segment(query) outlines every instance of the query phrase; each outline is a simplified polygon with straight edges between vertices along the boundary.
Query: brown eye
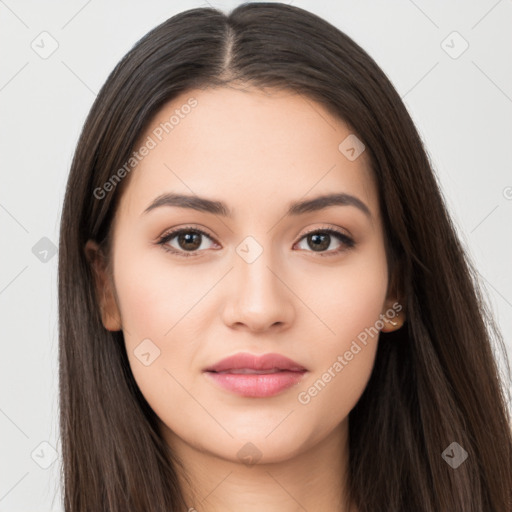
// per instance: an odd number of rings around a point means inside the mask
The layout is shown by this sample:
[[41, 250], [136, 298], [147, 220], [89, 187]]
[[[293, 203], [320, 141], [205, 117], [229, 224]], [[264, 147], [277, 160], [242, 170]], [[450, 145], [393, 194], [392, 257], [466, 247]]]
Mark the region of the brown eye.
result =
[[213, 240], [208, 234], [201, 230], [196, 228], [182, 228], [170, 232], [162, 236], [157, 243], [163, 246], [164, 250], [168, 251], [177, 255], [187, 257], [200, 255], [201, 251], [206, 249], [209, 247], [204, 247], [204, 240], [207, 239], [211, 241]]
[[[317, 230], [307, 233], [301, 238], [301, 242], [305, 239], [308, 248], [312, 249], [312, 252], [317, 252], [321, 256], [336, 255], [355, 246], [355, 242], [349, 237], [343, 233], [333, 229], [317, 229]], [[327, 251], [333, 241], [333, 239], [338, 241], [339, 246], [333, 250]], [[302, 247], [300, 248], [304, 249], [306, 248]]]

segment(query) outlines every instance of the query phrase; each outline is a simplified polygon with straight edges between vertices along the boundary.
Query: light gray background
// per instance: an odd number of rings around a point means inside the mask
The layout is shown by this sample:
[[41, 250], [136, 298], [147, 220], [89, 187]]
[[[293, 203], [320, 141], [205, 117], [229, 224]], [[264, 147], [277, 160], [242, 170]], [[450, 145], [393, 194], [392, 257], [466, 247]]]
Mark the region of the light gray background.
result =
[[[60, 511], [59, 458], [57, 336], [57, 255], [45, 254], [43, 236], [58, 246], [60, 212], [69, 168], [81, 127], [96, 95], [112, 68], [140, 37], [165, 19], [186, 9], [211, 5], [227, 11], [241, 2], [147, 1], [32, 1], [0, 0], [0, 39], [3, 52], [0, 73], [1, 162], [0, 211], [2, 262], [0, 269], [0, 303], [2, 334], [0, 365], [0, 511]], [[479, 272], [490, 303], [512, 356], [512, 236], [512, 177], [511, 168], [512, 124], [512, 0], [451, 1], [396, 0], [384, 2], [361, 1], [293, 0], [293, 4], [316, 13], [346, 32], [377, 61], [403, 98], [425, 142], [461, 238]], [[51, 38], [39, 35], [45, 30], [59, 43], [56, 51], [44, 60], [30, 45], [50, 50]], [[454, 59], [466, 40], [470, 47]], [[58, 452], [52, 465], [52, 449]]]

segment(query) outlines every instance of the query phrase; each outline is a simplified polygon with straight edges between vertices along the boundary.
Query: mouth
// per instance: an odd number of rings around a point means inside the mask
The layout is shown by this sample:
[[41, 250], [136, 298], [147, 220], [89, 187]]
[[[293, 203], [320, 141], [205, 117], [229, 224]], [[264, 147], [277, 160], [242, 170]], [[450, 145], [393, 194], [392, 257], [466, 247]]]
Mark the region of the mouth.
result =
[[301, 381], [308, 370], [298, 363], [283, 355], [275, 353], [269, 353], [261, 355], [256, 355], [248, 353], [237, 353], [222, 360], [202, 371], [209, 381], [219, 388], [244, 397], [261, 398], [274, 396], [295, 385]]

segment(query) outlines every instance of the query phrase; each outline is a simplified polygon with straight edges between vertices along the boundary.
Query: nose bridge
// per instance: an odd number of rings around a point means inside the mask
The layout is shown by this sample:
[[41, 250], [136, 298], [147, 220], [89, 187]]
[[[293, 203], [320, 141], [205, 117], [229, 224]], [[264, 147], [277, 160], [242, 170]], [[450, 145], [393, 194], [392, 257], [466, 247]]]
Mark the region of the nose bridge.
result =
[[248, 235], [236, 247], [235, 251], [232, 276], [235, 281], [233, 292], [229, 301], [228, 314], [228, 321], [232, 323], [243, 323], [253, 329], [263, 329], [276, 323], [285, 324], [291, 321], [293, 314], [293, 307], [290, 294], [279, 276], [281, 264], [275, 257], [276, 251], [273, 251], [270, 245], [272, 237]]
[[265, 297], [267, 301], [272, 299], [274, 295], [282, 295], [276, 276], [270, 269], [280, 266], [276, 260], [271, 245], [271, 238], [267, 236], [262, 241], [262, 235], [258, 235], [258, 239], [252, 235], [248, 235], [236, 248], [235, 270], [237, 277], [240, 291], [246, 294], [248, 293], [255, 298], [259, 296]]

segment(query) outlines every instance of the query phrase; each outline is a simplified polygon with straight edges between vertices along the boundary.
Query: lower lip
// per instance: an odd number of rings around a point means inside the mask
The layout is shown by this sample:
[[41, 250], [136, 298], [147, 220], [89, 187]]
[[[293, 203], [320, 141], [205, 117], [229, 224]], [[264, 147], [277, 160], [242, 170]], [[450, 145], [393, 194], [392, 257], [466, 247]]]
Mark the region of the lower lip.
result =
[[242, 396], [260, 398], [273, 396], [300, 382], [306, 372], [288, 371], [283, 371], [270, 374], [233, 374], [209, 372], [205, 372], [207, 375], [223, 388]]

